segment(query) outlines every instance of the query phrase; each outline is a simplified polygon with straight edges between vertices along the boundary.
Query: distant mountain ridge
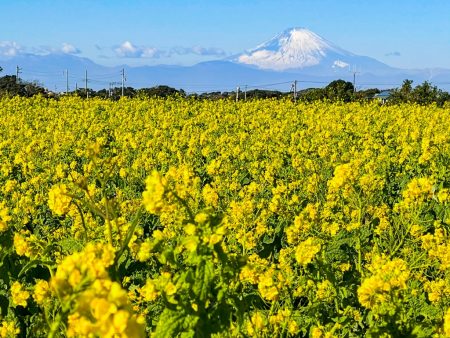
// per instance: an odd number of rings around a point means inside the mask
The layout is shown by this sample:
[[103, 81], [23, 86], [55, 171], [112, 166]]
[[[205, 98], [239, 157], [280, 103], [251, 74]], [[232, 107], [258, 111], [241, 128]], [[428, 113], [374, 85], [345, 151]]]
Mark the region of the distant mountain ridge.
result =
[[373, 58], [357, 55], [338, 46], [306, 28], [293, 28], [286, 30], [254, 48], [237, 55], [220, 60], [204, 62], [191, 66], [164, 65], [132, 67], [128, 66], [119, 66], [109, 67], [100, 65], [87, 58], [61, 53], [54, 53], [46, 55], [22, 54], [11, 57], [0, 57], [0, 65], [4, 70], [3, 74], [16, 74], [16, 65], [21, 68], [20, 78], [31, 81], [36, 80], [51, 90], [64, 91], [66, 86], [64, 70], [69, 70], [69, 86], [72, 91], [76, 86], [85, 87], [85, 71], [88, 71], [88, 87], [93, 89], [108, 88], [111, 82], [116, 87], [121, 80], [120, 71], [124, 67], [127, 80], [125, 85], [137, 88], [165, 85], [183, 89], [189, 92], [216, 91], [234, 91], [238, 85], [289, 91], [291, 81], [299, 80], [299, 88], [320, 87], [336, 79], [353, 80], [353, 71], [356, 75], [356, 83], [358, 88], [376, 87], [381, 88], [399, 87], [404, 79], [412, 79], [417, 84], [426, 80], [437, 83], [448, 83], [439, 87], [450, 90], [450, 70], [442, 69], [408, 70], [391, 67]]

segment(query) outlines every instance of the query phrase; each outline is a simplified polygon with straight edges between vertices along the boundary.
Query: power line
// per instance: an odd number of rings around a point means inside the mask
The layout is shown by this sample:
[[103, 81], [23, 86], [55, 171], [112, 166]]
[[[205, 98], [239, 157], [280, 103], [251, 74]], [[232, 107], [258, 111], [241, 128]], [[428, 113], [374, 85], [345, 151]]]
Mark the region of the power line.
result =
[[[294, 101], [298, 98], [298, 84], [312, 84], [325, 85], [330, 83], [330, 81], [304, 80], [291, 80], [289, 81], [259, 84], [252, 84], [238, 85], [238, 89], [222, 86], [218, 83], [214, 84], [184, 83], [173, 84], [169, 83], [168, 85], [188, 89], [196, 88], [195, 93], [220, 92], [232, 92], [236, 91], [237, 100], [239, 100], [240, 91], [243, 91], [243, 99], [247, 99], [248, 90], [257, 89], [271, 90], [271, 87], [279, 86], [278, 91], [284, 85], [291, 84], [291, 89]], [[99, 85], [110, 86], [113, 81], [108, 80], [119, 76], [111, 73], [98, 74], [88, 79], [87, 70], [86, 68], [84, 78], [77, 76], [74, 72], [67, 69], [63, 70], [63, 75], [65, 75], [65, 81], [64, 86], [58, 78], [62, 74], [51, 71], [47, 72], [38, 70], [25, 70], [17, 65], [15, 70], [17, 83], [19, 83], [23, 74], [35, 76], [44, 77], [51, 80], [54, 84], [57, 83], [60, 88], [65, 86], [65, 92], [68, 93], [70, 89], [69, 85], [69, 81], [84, 82], [85, 86], [86, 97], [89, 97], [88, 86], [88, 82]], [[370, 81], [358, 83], [358, 88], [356, 85], [356, 75], [362, 73], [355, 68], [350, 72], [353, 76], [353, 84], [355, 92], [359, 88], [370, 86], [397, 87], [401, 86], [401, 83], [387, 82], [372, 82]], [[150, 83], [144, 80], [135, 80], [130, 83], [137, 87], [158, 86], [158, 83]], [[125, 82], [127, 81], [124, 68], [120, 70], [121, 82], [121, 96], [125, 96]], [[449, 86], [450, 82], [445, 80], [438, 82], [427, 81], [434, 86]]]

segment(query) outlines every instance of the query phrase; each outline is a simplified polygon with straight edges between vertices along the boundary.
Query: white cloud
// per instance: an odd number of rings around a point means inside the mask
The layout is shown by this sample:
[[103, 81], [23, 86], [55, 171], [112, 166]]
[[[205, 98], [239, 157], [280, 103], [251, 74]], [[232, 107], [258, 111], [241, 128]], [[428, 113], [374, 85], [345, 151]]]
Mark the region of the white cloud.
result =
[[80, 54], [81, 52], [80, 50], [73, 45], [68, 43], [65, 43], [65, 41], [62, 45], [61, 50], [63, 53], [68, 54]]
[[43, 45], [30, 47], [25, 48], [20, 51], [23, 53], [27, 53], [35, 55], [40, 55], [59, 54], [63, 53], [64, 54], [80, 54], [81, 52], [82, 51], [73, 45], [65, 42], [63, 43], [62, 43], [61, 47], [56, 48], [52, 46], [47, 45]]
[[192, 54], [202, 56], [224, 56], [228, 54], [222, 49], [213, 47], [207, 47], [195, 46], [193, 47], [175, 47], [171, 49], [170, 54], [176, 54], [181, 55]]
[[180, 46], [174, 47], [168, 50], [162, 50], [154, 47], [140, 46], [136, 45], [129, 41], [124, 41], [121, 45], [113, 47], [113, 51], [117, 57], [126, 58], [152, 58], [154, 59], [162, 57], [170, 57], [174, 55], [183, 55], [192, 54], [200, 56], [224, 56], [228, 54], [222, 49], [213, 47], [203, 47], [199, 46], [189, 47], [182, 47]]
[[341, 60], [337, 60], [333, 62], [332, 68], [345, 68], [350, 67], [350, 64], [347, 63]]
[[10, 57], [15, 56], [23, 51], [22, 47], [15, 42], [13, 41], [0, 41], [0, 55]]
[[119, 46], [112, 49], [118, 57], [125, 58], [158, 58], [165, 54], [163, 51], [157, 49], [157, 48], [141, 46], [137, 46], [133, 44], [129, 41], [125, 41]]

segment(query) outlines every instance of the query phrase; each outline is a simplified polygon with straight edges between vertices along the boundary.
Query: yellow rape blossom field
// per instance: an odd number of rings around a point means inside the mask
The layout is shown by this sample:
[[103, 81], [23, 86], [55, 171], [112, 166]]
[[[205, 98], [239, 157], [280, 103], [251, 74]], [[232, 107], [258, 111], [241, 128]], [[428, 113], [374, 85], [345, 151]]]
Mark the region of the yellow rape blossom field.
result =
[[0, 337], [362, 337], [450, 337], [450, 107], [412, 105], [388, 106], [354, 103], [294, 103], [287, 100], [207, 101], [179, 98], [157, 99], [85, 100], [75, 97], [55, 99], [17, 97], [0, 99]]

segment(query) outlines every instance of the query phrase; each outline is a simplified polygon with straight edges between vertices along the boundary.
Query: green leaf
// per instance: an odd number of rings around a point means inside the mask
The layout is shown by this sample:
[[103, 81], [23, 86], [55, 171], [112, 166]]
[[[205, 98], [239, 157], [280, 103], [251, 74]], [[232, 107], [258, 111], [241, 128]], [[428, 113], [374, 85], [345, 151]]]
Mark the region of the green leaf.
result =
[[211, 284], [214, 278], [214, 268], [213, 264], [211, 260], [202, 260], [197, 267], [195, 274], [195, 282], [193, 290], [196, 295], [201, 302], [205, 302], [207, 299]]
[[81, 251], [83, 248], [83, 246], [81, 242], [72, 238], [66, 238], [68, 239], [64, 239], [58, 242], [58, 244], [61, 248], [64, 253], [68, 253], [71, 254], [75, 252]]
[[183, 329], [184, 322], [185, 318], [185, 313], [182, 311], [173, 311], [166, 308], [162, 313], [159, 319], [154, 335], [155, 338], [172, 338], [177, 336]]
[[34, 260], [29, 262], [21, 269], [21, 270], [18, 275], [18, 277], [20, 277], [24, 274], [30, 269], [36, 266], [41, 265], [43, 266], [54, 265], [54, 263], [50, 261]]

